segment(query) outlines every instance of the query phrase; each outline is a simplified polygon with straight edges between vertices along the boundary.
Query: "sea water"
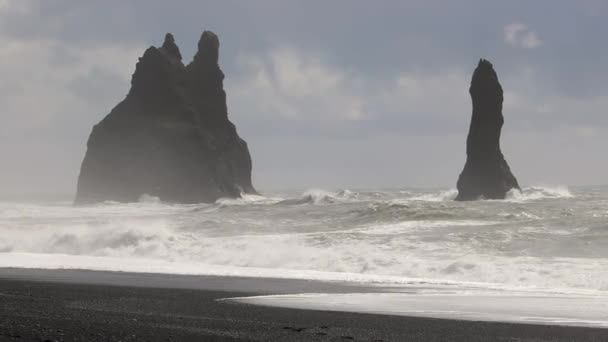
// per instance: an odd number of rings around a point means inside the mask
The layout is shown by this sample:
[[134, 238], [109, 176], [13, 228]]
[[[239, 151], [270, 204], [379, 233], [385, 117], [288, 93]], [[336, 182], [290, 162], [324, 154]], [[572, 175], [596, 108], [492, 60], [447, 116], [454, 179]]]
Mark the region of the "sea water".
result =
[[139, 203], [124, 204], [111, 202], [74, 207], [69, 199], [40, 201], [0, 200], [0, 267], [47, 268], [68, 268], [117, 271], [288, 278], [363, 283], [388, 289], [386, 294], [301, 294], [293, 296], [256, 297], [248, 300], [258, 304], [413, 315], [494, 320], [554, 322], [558, 324], [603, 325], [608, 323], [608, 187], [525, 187], [522, 192], [512, 191], [505, 200], [454, 202], [456, 191], [447, 189], [411, 189], [321, 190], [265, 192], [265, 196], [246, 195], [241, 199], [221, 199], [212, 204], [183, 205], [163, 203], [151, 196], [142, 196]]

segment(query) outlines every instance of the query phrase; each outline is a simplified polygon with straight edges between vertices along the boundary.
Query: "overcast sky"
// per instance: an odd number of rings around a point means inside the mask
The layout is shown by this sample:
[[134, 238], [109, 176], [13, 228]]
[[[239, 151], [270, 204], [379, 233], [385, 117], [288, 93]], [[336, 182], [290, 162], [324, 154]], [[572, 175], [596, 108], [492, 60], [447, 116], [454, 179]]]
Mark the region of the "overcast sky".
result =
[[254, 165], [254, 184], [261, 189], [294, 188], [349, 188], [405, 186], [453, 187], [465, 161], [465, 142], [471, 111], [468, 84], [479, 58], [488, 58], [494, 65], [505, 92], [502, 150], [521, 185], [608, 184], [608, 20], [608, 0], [555, 1], [438, 1], [420, 0], [372, 1], [281, 0], [231, 1], [136, 1], [0, 0], [0, 194], [51, 192], [73, 193], [90, 130], [126, 95], [137, 59], [149, 45], [161, 46], [165, 32], [173, 33], [187, 63], [192, 57], [202, 30], [213, 30], [221, 37], [220, 64], [224, 71], [230, 118], [250, 147]]

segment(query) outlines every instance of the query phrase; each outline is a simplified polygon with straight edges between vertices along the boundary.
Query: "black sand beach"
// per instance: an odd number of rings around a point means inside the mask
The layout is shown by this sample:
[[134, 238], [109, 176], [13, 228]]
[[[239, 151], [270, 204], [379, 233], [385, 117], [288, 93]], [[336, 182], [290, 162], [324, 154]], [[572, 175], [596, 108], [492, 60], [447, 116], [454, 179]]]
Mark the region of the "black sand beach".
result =
[[220, 277], [119, 273], [109, 272], [0, 269], [0, 340], [5, 341], [608, 341], [608, 329], [604, 329], [460, 321], [363, 314], [300, 310], [264, 307], [217, 301], [217, 299], [250, 295], [309, 292], [345, 292], [374, 290], [341, 285], [307, 281]]

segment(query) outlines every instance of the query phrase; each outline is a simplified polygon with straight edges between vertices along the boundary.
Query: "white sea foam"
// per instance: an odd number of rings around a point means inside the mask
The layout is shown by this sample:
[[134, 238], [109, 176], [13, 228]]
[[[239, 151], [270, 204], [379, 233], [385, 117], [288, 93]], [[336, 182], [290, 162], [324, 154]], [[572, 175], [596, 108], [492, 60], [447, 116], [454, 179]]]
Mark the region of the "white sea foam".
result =
[[[572, 194], [566, 186], [535, 186], [531, 187], [524, 187], [521, 191], [514, 189], [508, 192], [506, 200], [516, 202], [546, 199], [567, 198], [573, 198]], [[454, 200], [458, 194], [458, 190], [454, 189], [440, 191], [413, 195], [399, 200], [416, 201], [441, 202]], [[405, 194], [411, 195], [411, 192], [402, 192]]]
[[416, 195], [407, 198], [407, 200], [418, 201], [440, 202], [454, 200], [459, 192], [455, 189], [448, 190], [431, 193], [428, 193]]
[[122, 271], [281, 277], [413, 285], [417, 280], [429, 284], [447, 284], [464, 292], [473, 284], [480, 288], [500, 288], [504, 290], [555, 291], [572, 294], [608, 292], [608, 233], [604, 217], [596, 213], [605, 211], [608, 195], [597, 192], [574, 196], [565, 188], [525, 188], [523, 197], [506, 201], [452, 202], [455, 191], [337, 191], [309, 190], [300, 195], [278, 194], [269, 197], [248, 195], [236, 200], [222, 199], [213, 204], [187, 205], [166, 204], [152, 199], [130, 204], [108, 203], [82, 207], [73, 207], [64, 203], [0, 203], [0, 267], [78, 268]]
[[423, 278], [344, 272], [333, 272], [276, 268], [244, 267], [219, 265], [200, 263], [174, 262], [133, 257], [129, 258], [81, 256], [64, 254], [16, 253], [0, 253], [0, 268], [58, 269], [75, 269], [140, 273], [151, 273], [189, 275], [231, 276], [261, 278], [290, 279], [353, 283], [371, 286], [379, 286], [391, 292], [413, 291], [417, 293], [430, 295], [439, 294], [481, 295], [486, 294], [519, 295], [523, 294], [532, 295], [554, 296], [558, 295], [567, 296], [584, 296], [598, 298], [608, 298], [608, 291], [585, 289], [531, 287], [474, 281], [460, 281], [441, 279]]
[[567, 187], [563, 186], [556, 186], [552, 187], [548, 186], [536, 186], [534, 187], [524, 187], [521, 191], [514, 189], [510, 191], [507, 196], [507, 200], [515, 202], [520, 202], [545, 199], [570, 198], [574, 197]]
[[358, 197], [358, 193], [346, 189], [332, 192], [320, 189], [309, 189], [302, 194], [302, 199], [309, 203], [316, 204], [328, 204], [333, 203], [337, 201], [345, 201], [355, 199]]
[[[287, 274], [284, 270], [292, 270], [297, 274], [307, 274], [312, 271], [332, 273], [335, 281], [353, 279], [351, 275], [433, 279], [439, 282], [449, 280], [463, 283], [472, 281], [520, 287], [541, 288], [567, 288], [583, 290], [608, 290], [608, 260], [595, 258], [531, 257], [493, 254], [491, 250], [481, 253], [477, 249], [487, 243], [501, 244], [501, 240], [509, 241], [513, 237], [483, 232], [479, 229], [488, 230], [497, 222], [469, 221], [454, 222], [444, 221], [416, 221], [387, 225], [341, 230], [293, 233], [280, 232], [228, 234], [179, 228], [180, 224], [161, 215], [149, 217], [112, 219], [94, 221], [81, 220], [70, 226], [54, 226], [50, 229], [40, 225], [17, 229], [3, 229], [0, 249], [5, 266], [20, 265], [20, 257], [29, 258], [39, 254], [47, 264], [39, 267], [60, 267], [64, 264], [54, 264], [58, 255], [71, 255], [70, 267], [89, 268], [94, 259], [97, 266], [119, 271], [136, 271], [139, 265], [171, 261], [172, 266], [158, 272], [179, 273], [182, 266], [192, 269], [197, 268], [204, 275], [212, 264], [217, 268], [234, 267], [236, 272], [243, 272], [250, 268], [268, 270], [265, 276], [271, 276], [273, 272]], [[141, 260], [125, 269], [131, 260]], [[349, 274], [345, 279], [341, 274]]]
[[337, 191], [334, 192], [316, 188], [312, 188], [307, 190], [303, 192], [299, 198], [286, 199], [278, 203], [287, 205], [310, 204], [318, 205], [325, 204], [332, 204], [337, 202], [341, 202], [358, 199], [359, 194], [346, 189]]
[[221, 198], [216, 201], [216, 204], [223, 206], [240, 206], [252, 204], [273, 204], [279, 202], [283, 200], [282, 198], [274, 197], [268, 197], [260, 195], [250, 194], [241, 194], [241, 197], [236, 199], [230, 198]]
[[466, 227], [489, 226], [500, 223], [496, 221], [462, 220], [453, 221], [445, 220], [415, 220], [413, 221], [406, 221], [393, 224], [380, 225], [376, 225], [369, 227], [362, 228], [350, 231], [364, 234], [377, 235], [388, 235], [410, 233], [416, 231], [422, 231], [436, 228], [453, 227]]
[[227, 300], [260, 305], [304, 309], [374, 313], [411, 316], [456, 319], [461, 320], [487, 321], [601, 327], [608, 327], [608, 297], [577, 295], [554, 295], [523, 293], [494, 293], [486, 291], [454, 294], [444, 290], [434, 290], [432, 294], [425, 291], [410, 293], [360, 293], [338, 294], [303, 294], [247, 297], [227, 299]]

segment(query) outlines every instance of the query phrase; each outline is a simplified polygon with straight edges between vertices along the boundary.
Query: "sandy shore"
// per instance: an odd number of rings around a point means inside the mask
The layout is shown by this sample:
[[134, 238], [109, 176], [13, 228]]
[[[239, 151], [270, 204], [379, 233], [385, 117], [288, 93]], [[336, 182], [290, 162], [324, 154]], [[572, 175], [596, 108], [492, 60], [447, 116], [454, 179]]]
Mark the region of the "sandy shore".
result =
[[380, 290], [339, 284], [294, 280], [224, 277], [186, 276], [66, 270], [58, 271], [44, 270], [0, 269], [0, 341], [7, 341], [608, 341], [608, 329], [602, 329], [499, 323], [492, 323], [320, 311], [274, 308], [224, 302], [217, 299], [252, 295], [311, 292], [339, 293], [344, 292], [367, 292]]

